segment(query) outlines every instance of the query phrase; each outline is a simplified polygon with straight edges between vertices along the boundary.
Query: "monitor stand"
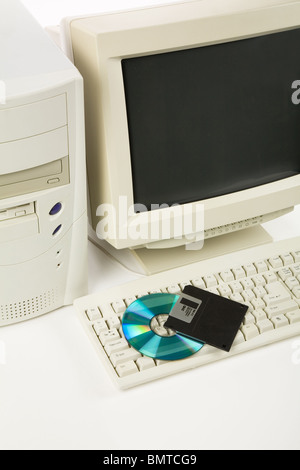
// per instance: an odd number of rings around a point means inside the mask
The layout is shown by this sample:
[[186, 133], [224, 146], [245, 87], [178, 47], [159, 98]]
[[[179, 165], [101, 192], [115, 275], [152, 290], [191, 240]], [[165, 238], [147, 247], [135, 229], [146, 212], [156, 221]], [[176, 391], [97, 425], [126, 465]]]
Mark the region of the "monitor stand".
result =
[[162, 249], [150, 249], [146, 248], [117, 250], [106, 241], [98, 239], [97, 235], [90, 227], [89, 234], [89, 240], [99, 247], [108, 255], [112, 257], [128, 269], [138, 274], [146, 275], [150, 275], [215, 257], [272, 242], [273, 240], [269, 233], [260, 225], [257, 226], [205, 240], [202, 250], [186, 250], [184, 246], [174, 248]]

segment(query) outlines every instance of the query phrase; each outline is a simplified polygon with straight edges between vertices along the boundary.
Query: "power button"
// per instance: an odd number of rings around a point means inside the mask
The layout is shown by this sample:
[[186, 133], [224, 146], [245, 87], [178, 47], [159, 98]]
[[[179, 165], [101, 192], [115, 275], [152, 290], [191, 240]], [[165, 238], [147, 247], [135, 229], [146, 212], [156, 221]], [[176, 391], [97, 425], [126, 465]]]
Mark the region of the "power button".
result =
[[61, 211], [62, 207], [62, 205], [59, 201], [59, 203], [55, 204], [49, 212], [50, 215], [52, 216], [57, 214]]

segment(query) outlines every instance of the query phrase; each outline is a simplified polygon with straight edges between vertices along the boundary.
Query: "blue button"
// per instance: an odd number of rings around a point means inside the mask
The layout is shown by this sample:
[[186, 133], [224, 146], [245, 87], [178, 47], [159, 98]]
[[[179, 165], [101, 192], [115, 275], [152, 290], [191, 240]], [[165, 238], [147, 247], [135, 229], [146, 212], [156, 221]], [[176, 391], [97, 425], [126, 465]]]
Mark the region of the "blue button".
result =
[[57, 214], [61, 211], [62, 207], [62, 204], [60, 203], [56, 203], [58, 204], [55, 204], [52, 208], [49, 213], [52, 216]]
[[53, 236], [57, 234], [61, 229], [62, 227], [61, 223], [57, 228], [56, 226], [56, 228], [53, 232], [52, 234]]

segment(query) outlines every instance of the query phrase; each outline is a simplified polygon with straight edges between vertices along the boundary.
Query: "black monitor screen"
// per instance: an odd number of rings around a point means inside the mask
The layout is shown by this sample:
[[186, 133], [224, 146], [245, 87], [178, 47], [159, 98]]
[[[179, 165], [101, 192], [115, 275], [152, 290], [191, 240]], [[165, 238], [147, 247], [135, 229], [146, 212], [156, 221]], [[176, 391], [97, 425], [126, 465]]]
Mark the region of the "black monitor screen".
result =
[[238, 41], [134, 58], [124, 59], [122, 63], [127, 111], [133, 181], [134, 201], [150, 209], [152, 204], [180, 204], [202, 200], [246, 189], [292, 176], [300, 172], [300, 104], [300, 94], [294, 83], [300, 79], [300, 29], [296, 29]]

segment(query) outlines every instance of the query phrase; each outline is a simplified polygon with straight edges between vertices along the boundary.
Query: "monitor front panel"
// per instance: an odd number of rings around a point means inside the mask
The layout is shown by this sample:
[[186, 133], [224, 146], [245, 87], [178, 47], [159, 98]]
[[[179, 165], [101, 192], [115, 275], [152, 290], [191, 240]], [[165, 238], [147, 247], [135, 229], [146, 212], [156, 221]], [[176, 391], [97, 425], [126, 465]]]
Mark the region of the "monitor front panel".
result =
[[293, 97], [293, 83], [300, 78], [300, 62], [298, 49], [295, 45], [300, 43], [300, 28], [267, 35], [219, 44], [139, 57], [122, 59], [122, 64], [128, 124], [133, 184], [134, 202], [151, 209], [151, 205], [195, 202], [233, 193], [283, 179], [300, 173], [300, 109]]

